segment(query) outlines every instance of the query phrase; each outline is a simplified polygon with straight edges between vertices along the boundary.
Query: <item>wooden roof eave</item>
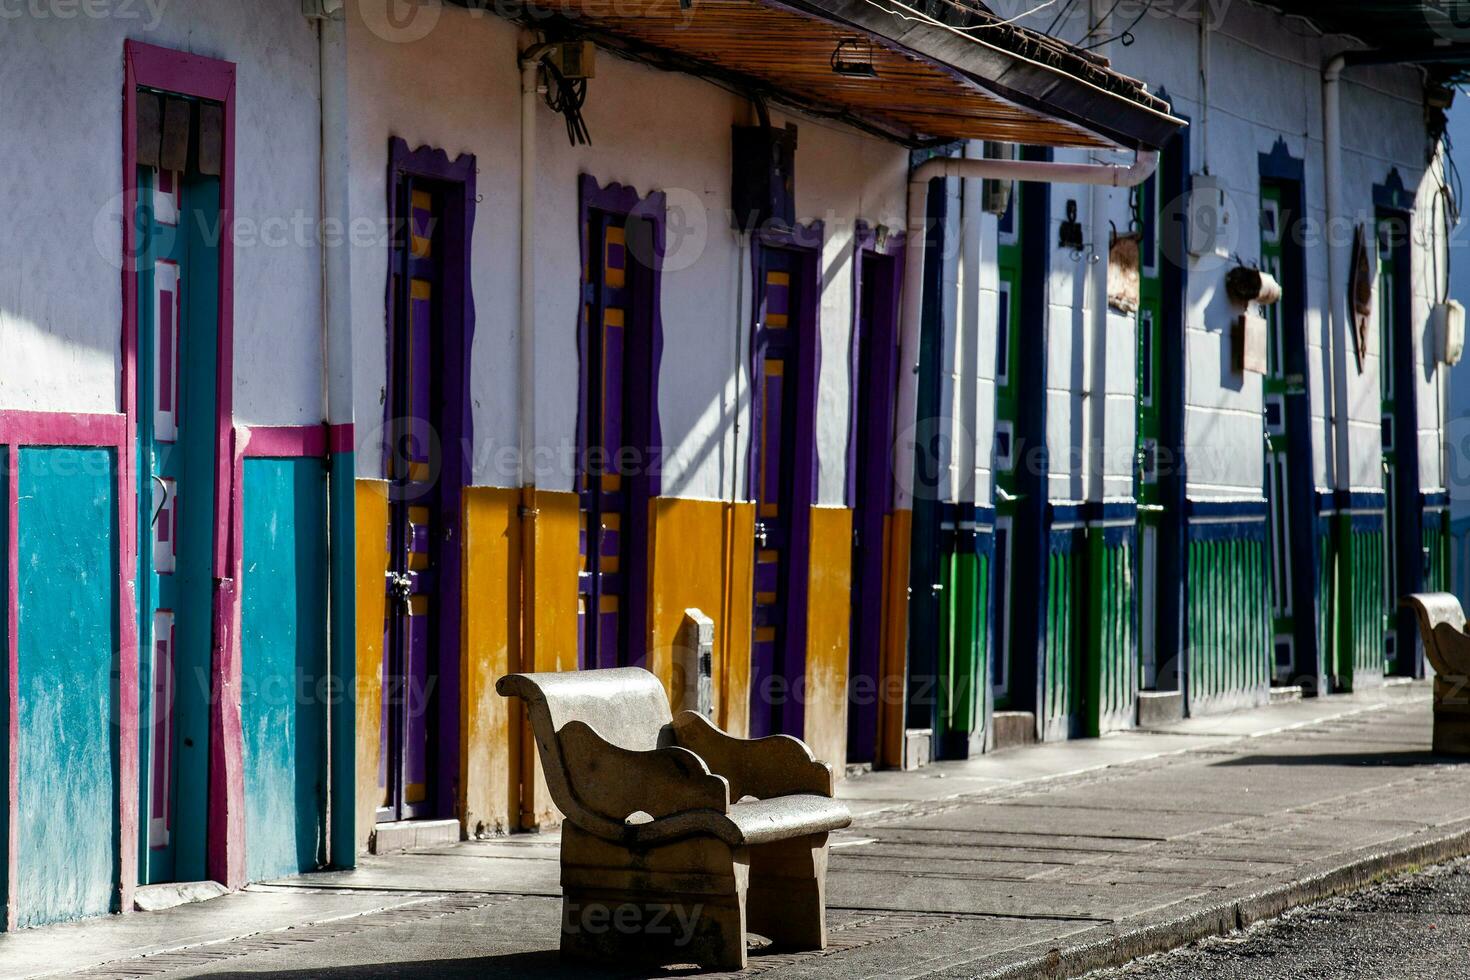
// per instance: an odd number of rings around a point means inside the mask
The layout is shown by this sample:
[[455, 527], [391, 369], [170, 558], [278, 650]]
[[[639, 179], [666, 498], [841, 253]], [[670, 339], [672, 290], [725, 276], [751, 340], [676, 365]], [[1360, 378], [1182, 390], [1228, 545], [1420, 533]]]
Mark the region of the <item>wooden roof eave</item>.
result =
[[[562, 30], [592, 39], [627, 56], [665, 68], [708, 77], [743, 92], [756, 92], [809, 113], [843, 121], [883, 138], [913, 146], [976, 138], [1056, 146], [1101, 147], [1152, 145], [1108, 130], [1095, 120], [1081, 121], [1012, 99], [995, 84], [860, 23], [850, 23], [810, 7], [815, 3], [840, 3], [844, 0], [696, 0], [692, 11], [679, 10], [676, 0], [647, 0], [635, 9], [585, 0], [542, 0], [543, 5], [519, 19], [537, 28]], [[854, 79], [833, 73], [828, 62], [839, 39], [861, 34], [871, 40], [878, 80]], [[1122, 98], [1094, 86], [1095, 103], [1115, 118]], [[936, 23], [924, 25], [929, 40], [952, 30]], [[992, 49], [958, 33], [959, 44], [988, 51]], [[989, 67], [998, 70], [1013, 64], [999, 57]], [[1171, 134], [1178, 122], [1161, 113]], [[850, 0], [855, 4], [877, 10], [870, 0]]]
[[[892, 40], [932, 61], [950, 66], [992, 93], [1014, 103], [1069, 122], [1123, 147], [1159, 149], [1184, 122], [1167, 112], [1106, 89], [1054, 65], [1036, 61], [988, 42], [985, 29], [964, 30], [916, 16], [897, 16], [870, 0], [789, 0], [824, 15], [853, 24], [866, 32]], [[907, 6], [894, 0], [883, 1], [894, 6]]]

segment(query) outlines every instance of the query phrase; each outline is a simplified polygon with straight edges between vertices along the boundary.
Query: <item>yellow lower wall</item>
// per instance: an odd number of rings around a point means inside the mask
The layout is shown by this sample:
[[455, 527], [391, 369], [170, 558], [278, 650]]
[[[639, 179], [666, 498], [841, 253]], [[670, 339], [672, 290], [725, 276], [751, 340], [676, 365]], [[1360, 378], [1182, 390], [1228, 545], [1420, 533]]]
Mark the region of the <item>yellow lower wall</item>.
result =
[[357, 479], [355, 488], [356, 530], [355, 546], [357, 683], [356, 714], [356, 828], [359, 847], [365, 847], [375, 825], [377, 808], [381, 801], [378, 780], [381, 749], [382, 671], [385, 616], [385, 575], [388, 568], [387, 540], [389, 512], [387, 482]]
[[[460, 728], [459, 815], [465, 835], [474, 836], [549, 825], [561, 819], [549, 798], [522, 710], [495, 693], [494, 682], [508, 671], [577, 669], [580, 504], [575, 493], [472, 487], [465, 489]], [[673, 694], [672, 654], [686, 608], [699, 608], [715, 622], [714, 697], [716, 722], [737, 736], [748, 732], [755, 510], [754, 504], [658, 497], [650, 502], [649, 667]], [[817, 508], [812, 515], [808, 619], [806, 736], [817, 755], [840, 771], [845, 757], [852, 512], [842, 508]], [[361, 843], [369, 840], [378, 803], [385, 572], [387, 568], [388, 496], [384, 481], [357, 481], [358, 832]], [[527, 611], [535, 646], [521, 650], [523, 591], [527, 570], [535, 591]], [[532, 547], [528, 552], [521, 506], [527, 501], [536, 507]]]
[[744, 735], [749, 729], [749, 666], [753, 608], [754, 504], [664, 497], [650, 501], [649, 669], [658, 675], [673, 698], [672, 654], [686, 609], [697, 608], [715, 622], [715, 638], [712, 674], [716, 723], [733, 734]]
[[811, 511], [810, 553], [806, 654], [805, 739], [818, 759], [830, 763], [840, 779], [844, 771], [847, 734], [847, 689], [849, 666], [851, 603], [852, 511], [846, 508], [817, 507]]
[[[577, 669], [578, 620], [580, 556], [580, 507], [577, 493], [537, 491], [532, 502], [537, 512], [532, 553], [534, 594], [528, 598], [527, 614], [531, 619], [535, 647], [515, 669], [526, 671], [567, 671]], [[516, 773], [521, 777], [520, 826], [527, 829], [559, 823], [561, 816], [550, 799], [528, 725], [522, 720], [516, 754]]]
[[884, 554], [884, 577], [883, 641], [878, 689], [880, 697], [878, 723], [879, 731], [878, 766], [895, 768], [902, 767], [905, 719], [908, 590], [912, 525], [912, 511], [897, 509], [885, 519], [883, 540]]
[[511, 764], [510, 746], [518, 740], [510, 705], [495, 692], [495, 681], [520, 663], [520, 572], [522, 523], [519, 516], [520, 489], [472, 487], [464, 491], [464, 598], [462, 623], [460, 761], [461, 821], [467, 837], [515, 830], [519, 794], [517, 771]]

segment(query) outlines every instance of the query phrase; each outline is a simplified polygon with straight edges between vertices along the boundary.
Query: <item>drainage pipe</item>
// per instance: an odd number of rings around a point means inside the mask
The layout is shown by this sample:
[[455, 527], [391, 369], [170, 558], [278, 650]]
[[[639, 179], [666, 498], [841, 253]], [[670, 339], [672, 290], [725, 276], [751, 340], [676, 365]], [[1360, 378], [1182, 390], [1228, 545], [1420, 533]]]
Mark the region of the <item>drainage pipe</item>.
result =
[[[540, 66], [552, 45], [538, 42], [521, 53], [519, 60], [521, 79], [520, 157], [520, 195], [518, 361], [518, 478], [521, 494], [519, 517], [521, 528], [520, 555], [520, 640], [517, 670], [537, 671], [536, 641], [536, 567], [538, 507], [534, 461], [536, 450], [535, 387], [535, 265], [536, 118]], [[520, 816], [522, 826], [535, 827], [544, 802], [535, 798], [534, 759], [522, 716], [520, 725], [513, 725], [512, 745], [519, 758], [521, 779]]]
[[1323, 70], [1323, 124], [1328, 270], [1328, 301], [1333, 401], [1333, 486], [1340, 491], [1348, 491], [1351, 486], [1349, 459], [1350, 449], [1347, 352], [1350, 340], [1347, 310], [1347, 271], [1346, 243], [1338, 240], [1343, 213], [1341, 182], [1341, 75], [1347, 63], [1346, 55], [1340, 54], [1328, 60]]

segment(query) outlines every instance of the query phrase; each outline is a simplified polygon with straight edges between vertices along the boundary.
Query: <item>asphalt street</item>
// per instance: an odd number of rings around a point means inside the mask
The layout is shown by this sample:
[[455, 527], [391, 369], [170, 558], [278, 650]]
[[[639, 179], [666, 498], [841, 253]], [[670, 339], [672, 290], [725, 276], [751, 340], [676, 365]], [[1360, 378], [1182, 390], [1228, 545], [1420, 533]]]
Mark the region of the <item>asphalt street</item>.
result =
[[1362, 892], [1294, 910], [1279, 919], [1233, 936], [1207, 940], [1174, 952], [1141, 960], [1126, 968], [1093, 974], [1091, 980], [1237, 980], [1337, 980], [1341, 978], [1371, 978], [1375, 980], [1446, 980], [1470, 976], [1470, 862], [1462, 860], [1390, 880]]

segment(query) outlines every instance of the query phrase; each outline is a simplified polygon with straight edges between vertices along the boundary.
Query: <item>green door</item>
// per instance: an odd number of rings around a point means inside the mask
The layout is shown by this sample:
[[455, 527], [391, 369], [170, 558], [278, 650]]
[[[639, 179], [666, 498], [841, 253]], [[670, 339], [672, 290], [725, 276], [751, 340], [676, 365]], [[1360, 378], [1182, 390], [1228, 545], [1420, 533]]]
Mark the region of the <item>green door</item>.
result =
[[1156, 690], [1159, 676], [1159, 583], [1160, 530], [1164, 507], [1159, 480], [1159, 451], [1162, 429], [1162, 405], [1161, 382], [1163, 306], [1159, 242], [1158, 173], [1136, 189], [1133, 202], [1139, 232], [1139, 308], [1137, 314], [1137, 402], [1135, 492], [1138, 505], [1138, 573], [1140, 689]]
[[1029, 700], [1023, 692], [1012, 692], [1012, 680], [1015, 675], [1014, 612], [1019, 597], [1013, 596], [1015, 526], [1019, 499], [1017, 465], [1020, 448], [1016, 443], [1020, 408], [1021, 265], [1021, 197], [1018, 187], [1013, 189], [1008, 210], [999, 221], [997, 262], [999, 272], [997, 313], [996, 408], [993, 460], [996, 518], [994, 536], [994, 625], [991, 676], [995, 710], [1007, 710], [1015, 704], [1026, 705]]
[[[1295, 614], [1292, 583], [1298, 571], [1293, 567], [1290, 462], [1292, 451], [1288, 422], [1290, 396], [1297, 394], [1304, 380], [1289, 372], [1282, 303], [1263, 307], [1266, 320], [1267, 370], [1263, 379], [1264, 475], [1264, 494], [1268, 503], [1270, 580], [1272, 607], [1272, 682], [1286, 684], [1293, 678], [1295, 659]], [[1287, 288], [1283, 268], [1284, 225], [1287, 218], [1280, 186], [1268, 183], [1261, 186], [1261, 268]]]

